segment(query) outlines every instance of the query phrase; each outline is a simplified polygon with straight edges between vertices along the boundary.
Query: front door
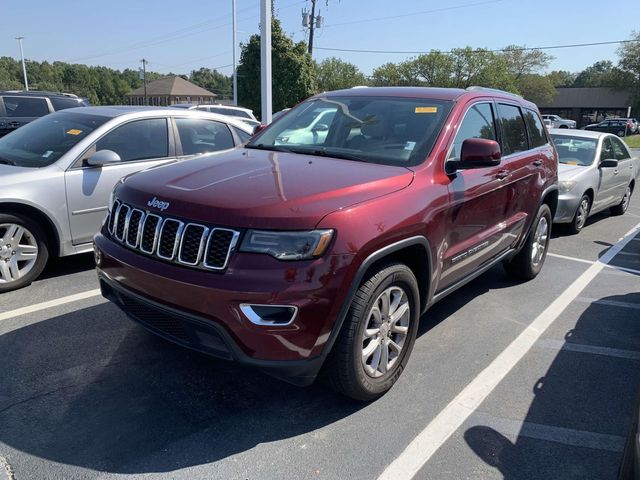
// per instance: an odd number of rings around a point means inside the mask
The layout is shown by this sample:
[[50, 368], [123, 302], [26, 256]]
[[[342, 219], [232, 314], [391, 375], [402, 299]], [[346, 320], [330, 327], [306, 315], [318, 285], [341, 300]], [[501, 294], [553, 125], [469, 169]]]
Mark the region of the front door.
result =
[[93, 235], [98, 232], [107, 213], [109, 196], [119, 179], [126, 175], [170, 161], [176, 157], [170, 155], [168, 126], [165, 117], [133, 121], [117, 127], [97, 141], [95, 145], [84, 154], [82, 160], [99, 150], [112, 150], [120, 156], [122, 162], [98, 167], [89, 166], [81, 161], [77, 162], [65, 173], [65, 180], [69, 220], [74, 246], [91, 242]]

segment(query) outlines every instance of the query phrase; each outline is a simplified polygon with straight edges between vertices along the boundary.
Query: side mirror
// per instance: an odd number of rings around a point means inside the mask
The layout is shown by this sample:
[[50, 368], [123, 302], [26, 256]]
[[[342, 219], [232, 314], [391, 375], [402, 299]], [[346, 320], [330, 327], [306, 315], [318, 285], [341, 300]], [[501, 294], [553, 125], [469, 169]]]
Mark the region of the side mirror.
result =
[[499, 144], [493, 140], [478, 138], [470, 138], [463, 141], [460, 156], [460, 160], [447, 162], [448, 170], [471, 169], [496, 166], [500, 164], [501, 158], [501, 153]]
[[255, 126], [253, 131], [253, 135], [255, 135], [263, 131], [267, 126], [268, 125], [262, 124], [262, 123]]
[[98, 151], [89, 157], [86, 161], [86, 165], [97, 167], [121, 162], [121, 157], [114, 151], [105, 149]]
[[320, 123], [317, 123], [312, 129], [312, 131], [320, 132], [324, 132], [329, 130], [329, 129], [328, 125]]
[[599, 167], [602, 168], [614, 168], [618, 167], [618, 160], [612, 159], [605, 159], [600, 162]]

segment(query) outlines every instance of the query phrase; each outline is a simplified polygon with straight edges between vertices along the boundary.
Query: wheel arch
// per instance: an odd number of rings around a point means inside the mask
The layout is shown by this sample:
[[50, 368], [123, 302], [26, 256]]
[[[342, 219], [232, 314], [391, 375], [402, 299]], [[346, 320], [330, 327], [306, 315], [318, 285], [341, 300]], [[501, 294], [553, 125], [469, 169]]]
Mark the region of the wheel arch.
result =
[[45, 233], [50, 255], [55, 253], [55, 257], [59, 256], [60, 248], [60, 238], [58, 230], [50, 217], [41, 210], [33, 206], [25, 204], [12, 202], [5, 203], [0, 203], [0, 213], [16, 214], [25, 216], [37, 222], [41, 227]]

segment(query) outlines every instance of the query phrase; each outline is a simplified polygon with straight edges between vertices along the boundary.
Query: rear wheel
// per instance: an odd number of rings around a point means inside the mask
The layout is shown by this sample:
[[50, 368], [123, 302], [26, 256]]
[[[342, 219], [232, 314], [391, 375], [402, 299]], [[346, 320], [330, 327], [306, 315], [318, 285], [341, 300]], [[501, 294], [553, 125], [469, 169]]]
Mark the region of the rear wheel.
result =
[[571, 233], [577, 234], [582, 230], [586, 223], [590, 209], [591, 205], [591, 200], [588, 195], [584, 195], [581, 199], [578, 207], [572, 221], [569, 225], [569, 229]]
[[44, 232], [39, 225], [26, 217], [20, 215], [0, 214], [0, 293], [26, 286], [38, 277], [44, 268], [48, 259], [48, 248]]
[[419, 294], [417, 282], [412, 272], [405, 264], [392, 263], [383, 266], [371, 274], [362, 284], [355, 295], [339, 336], [324, 366], [323, 375], [332, 388], [345, 395], [361, 401], [371, 401], [381, 396], [389, 390], [400, 376], [409, 357], [415, 340], [419, 317]]
[[623, 215], [627, 210], [631, 199], [632, 191], [631, 185], [628, 185], [622, 198], [620, 204], [610, 208], [611, 213], [614, 215]]
[[539, 209], [533, 223], [530, 231], [523, 247], [510, 261], [504, 263], [505, 270], [513, 277], [524, 280], [529, 280], [535, 278], [541, 270], [546, 258], [549, 242], [551, 232], [552, 218], [551, 212], [547, 204], [542, 204]]
[[626, 136], [625, 135], [625, 131], [623, 130], [621, 130], [617, 132], [617, 136], [622, 137]]

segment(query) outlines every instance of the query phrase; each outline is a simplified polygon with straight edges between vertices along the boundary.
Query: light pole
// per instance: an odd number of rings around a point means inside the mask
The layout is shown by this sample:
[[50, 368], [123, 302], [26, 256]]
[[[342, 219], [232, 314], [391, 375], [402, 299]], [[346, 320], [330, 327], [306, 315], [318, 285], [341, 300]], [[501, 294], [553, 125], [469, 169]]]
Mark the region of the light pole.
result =
[[22, 63], [23, 73], [25, 88], [26, 91], [29, 91], [28, 81], [27, 77], [26, 66], [24, 57], [22, 41], [25, 37], [21, 36], [15, 37], [15, 39], [18, 40], [20, 48], [21, 59]]
[[237, 79], [236, 52], [237, 44], [236, 33], [237, 29], [236, 18], [236, 0], [232, 0], [232, 25], [233, 61], [233, 100], [233, 105], [238, 106], [237, 87]]
[[272, 3], [271, 0], [261, 0], [261, 93], [261, 123], [266, 124], [271, 123], [272, 117], [272, 81], [271, 48], [271, 20], [272, 12], [271, 7]]

